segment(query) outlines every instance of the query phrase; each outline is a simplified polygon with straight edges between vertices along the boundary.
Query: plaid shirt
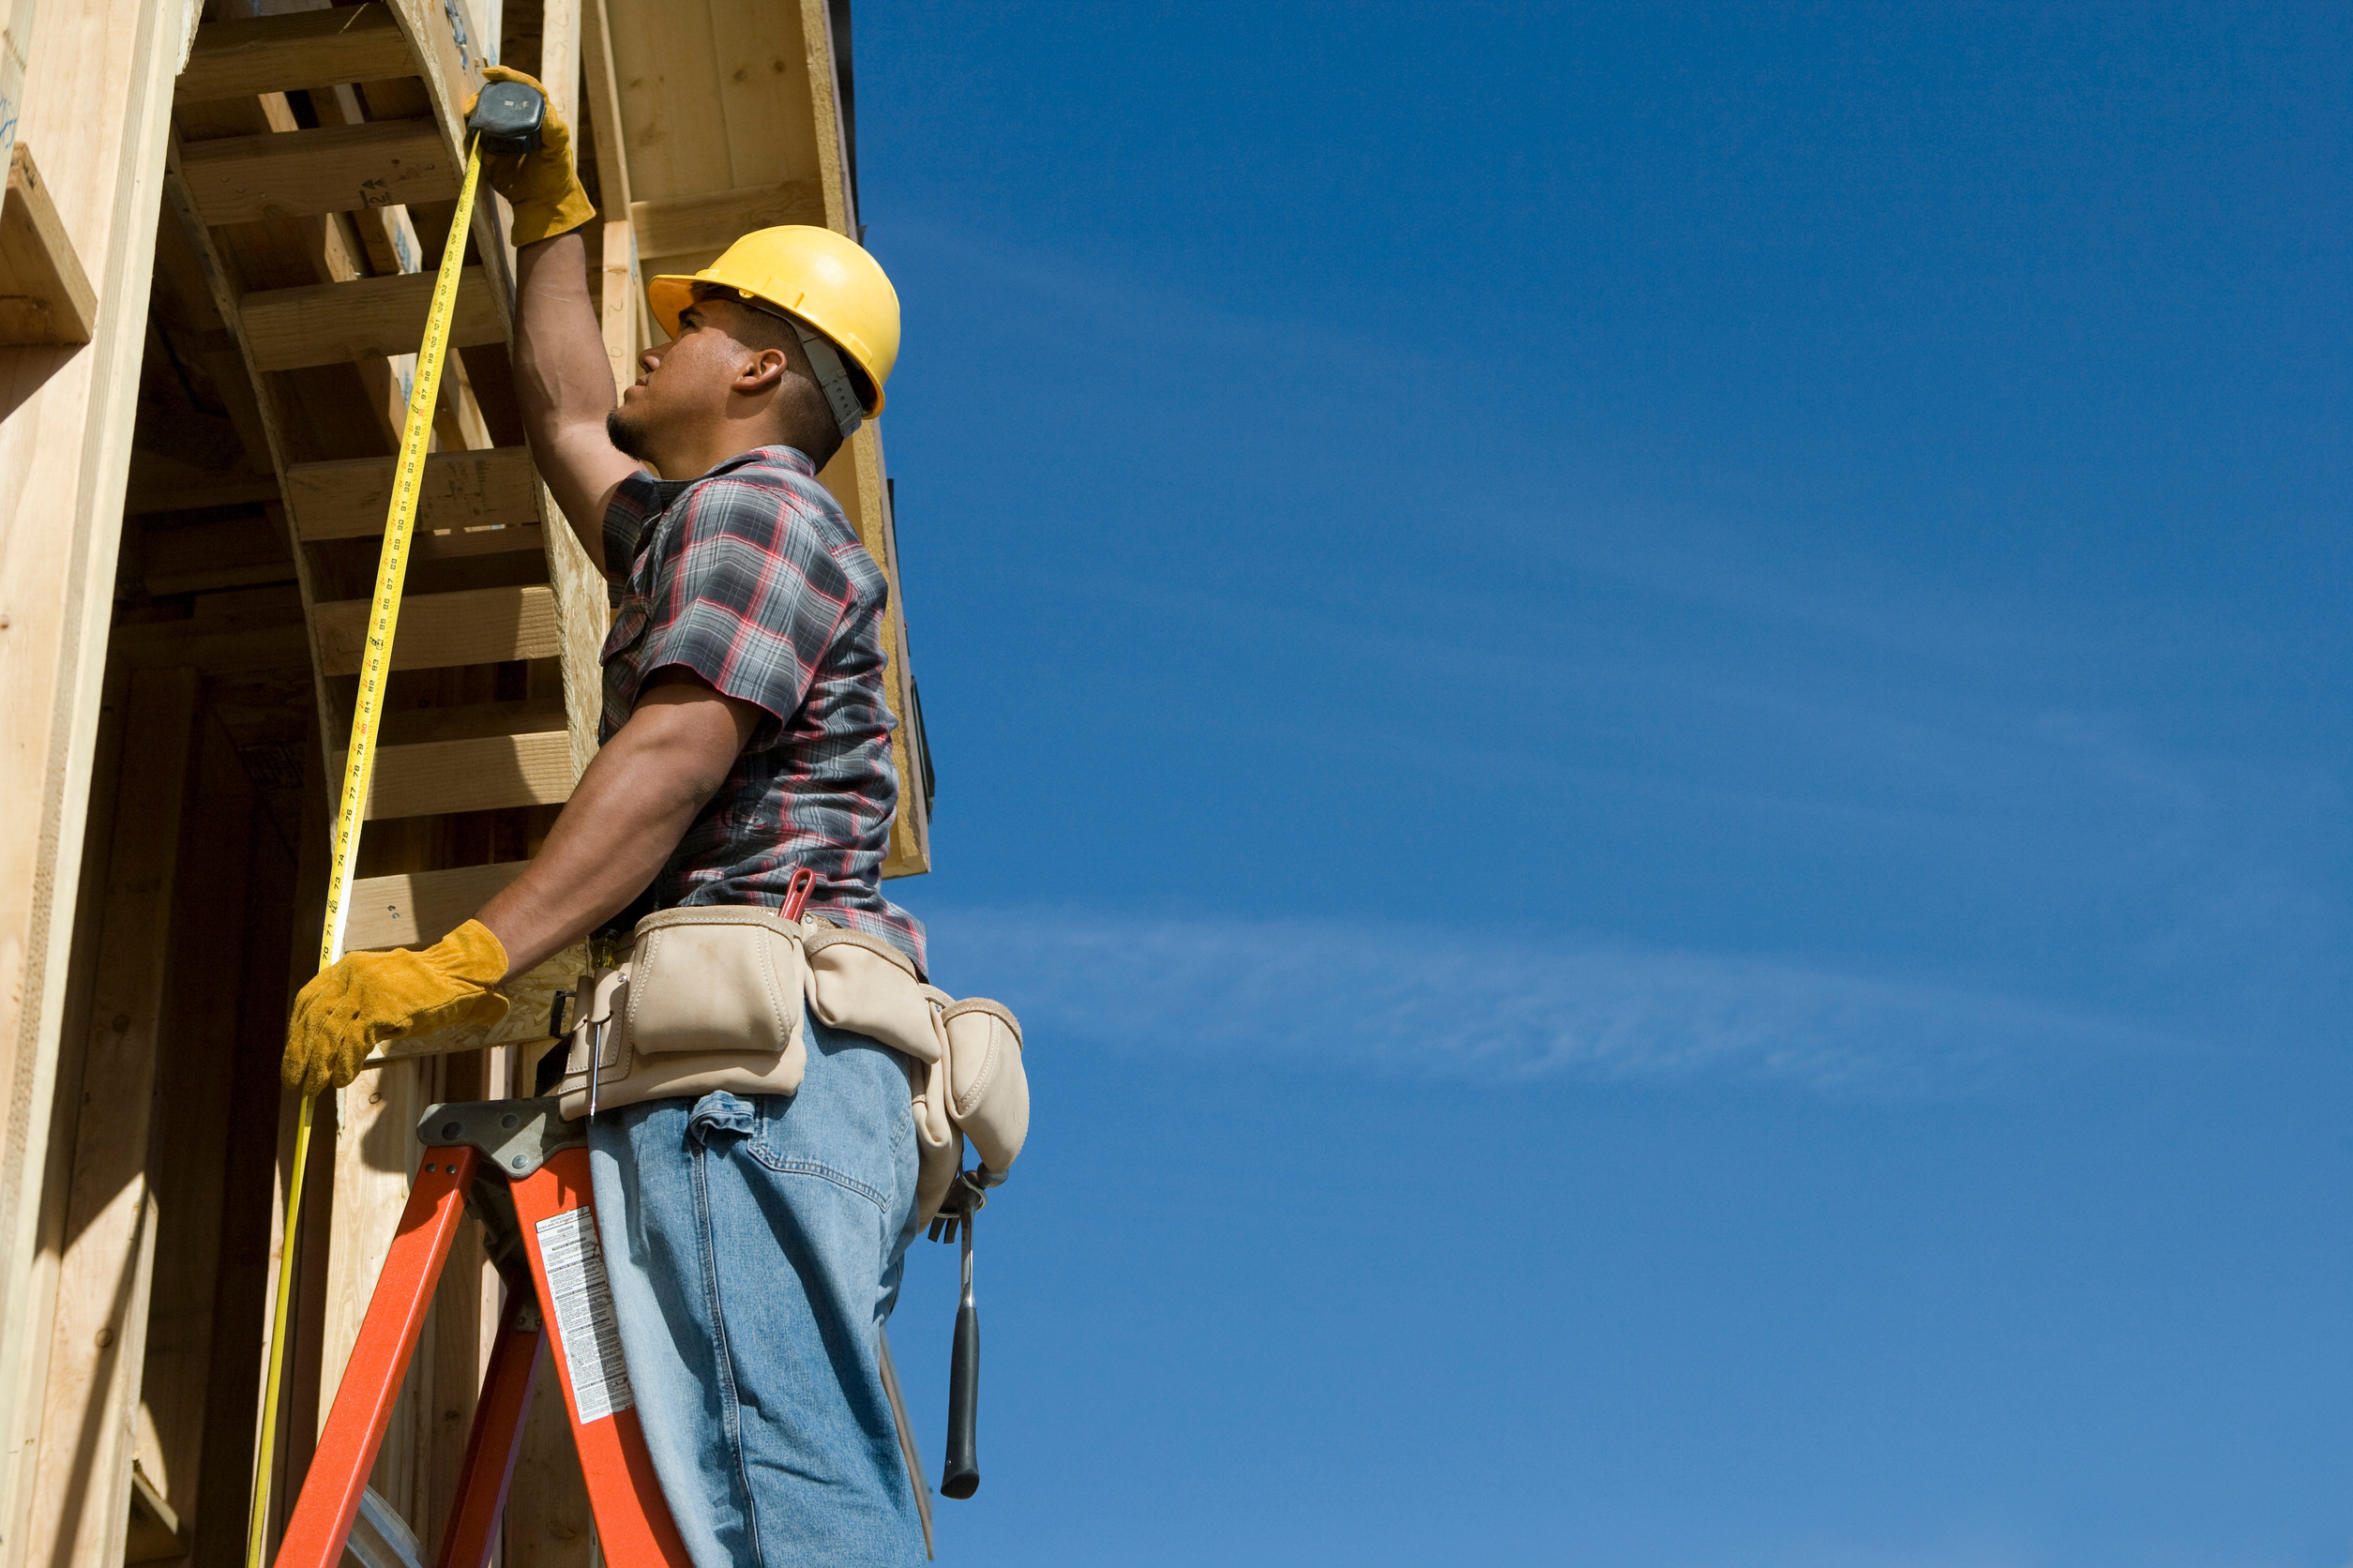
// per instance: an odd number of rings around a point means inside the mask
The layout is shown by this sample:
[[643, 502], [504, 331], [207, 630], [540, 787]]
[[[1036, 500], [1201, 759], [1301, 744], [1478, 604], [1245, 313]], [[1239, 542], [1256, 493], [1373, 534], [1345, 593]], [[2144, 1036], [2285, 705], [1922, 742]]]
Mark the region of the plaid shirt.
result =
[[655, 906], [780, 904], [791, 871], [806, 865], [819, 878], [807, 907], [890, 941], [926, 970], [923, 925], [879, 894], [879, 877], [899, 789], [888, 741], [894, 721], [885, 705], [882, 635], [888, 583], [803, 452], [776, 445], [733, 457], [692, 482], [660, 482], [641, 472], [619, 485], [603, 521], [608, 564], [627, 568], [613, 589], [614, 618], [603, 650], [604, 687], [601, 737], [608, 741], [628, 719], [646, 678], [669, 666], [689, 670], [719, 692], [757, 706], [765, 714], [719, 789], [694, 822], [652, 886]]

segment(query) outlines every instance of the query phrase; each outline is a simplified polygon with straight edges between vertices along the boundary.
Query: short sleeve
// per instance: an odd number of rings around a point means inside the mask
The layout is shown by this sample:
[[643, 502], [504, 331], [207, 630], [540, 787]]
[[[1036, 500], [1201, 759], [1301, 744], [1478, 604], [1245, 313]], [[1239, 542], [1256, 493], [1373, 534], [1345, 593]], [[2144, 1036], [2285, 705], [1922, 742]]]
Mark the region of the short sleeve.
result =
[[853, 586], [825, 549], [820, 532], [790, 493], [770, 485], [720, 480], [701, 482], [680, 502], [664, 536], [661, 582], [637, 664], [640, 685], [661, 668], [684, 667], [723, 694], [760, 707], [773, 719], [754, 744], [773, 742], [805, 700], [854, 594]]
[[602, 537], [608, 569], [616, 576], [626, 573], [638, 550], [647, 522], [660, 513], [664, 505], [658, 482], [641, 469], [623, 479], [614, 490], [603, 518]]

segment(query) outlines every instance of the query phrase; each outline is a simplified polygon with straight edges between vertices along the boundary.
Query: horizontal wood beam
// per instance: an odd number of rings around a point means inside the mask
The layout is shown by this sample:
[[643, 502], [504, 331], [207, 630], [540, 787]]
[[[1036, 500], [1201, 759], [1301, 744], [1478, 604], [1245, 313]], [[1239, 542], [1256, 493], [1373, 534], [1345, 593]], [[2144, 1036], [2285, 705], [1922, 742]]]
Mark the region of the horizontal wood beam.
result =
[[380, 745], [403, 745], [535, 733], [565, 725], [566, 709], [561, 697], [545, 696], [467, 703], [446, 707], [396, 708], [386, 713]]
[[433, 943], [474, 916], [483, 904], [519, 877], [530, 862], [515, 861], [434, 871], [413, 872], [355, 881], [353, 887], [346, 936], [347, 950], [379, 949]]
[[[552, 589], [543, 585], [490, 588], [425, 595], [406, 598], [400, 609], [390, 663], [394, 671], [451, 667], [557, 656], [562, 646]], [[353, 599], [318, 603], [311, 615], [322, 673], [332, 676], [358, 673], [367, 647], [370, 601]]]
[[[420, 488], [418, 531], [486, 528], [532, 528], [535, 544], [538, 536], [537, 482], [527, 447], [517, 446], [435, 454], [428, 457]], [[385, 523], [397, 462], [389, 457], [294, 465], [287, 470], [285, 490], [299, 538], [308, 541], [380, 535]]]
[[298, 622], [278, 626], [221, 629], [214, 623], [183, 620], [167, 622], [126, 624], [113, 628], [108, 648], [109, 662], [132, 670], [189, 666], [213, 673], [278, 669], [307, 670], [312, 660], [309, 638]]
[[131, 485], [124, 508], [128, 515], [151, 515], [233, 505], [246, 505], [279, 500], [279, 488], [274, 476], [237, 475], [194, 486], [179, 485], [168, 487], [143, 484], [138, 460], [134, 457]]
[[12, 147], [4, 199], [0, 199], [0, 344], [89, 343], [98, 315], [98, 296], [34, 161], [30, 143], [21, 141]]
[[[239, 309], [253, 367], [259, 370], [278, 370], [372, 359], [416, 352], [430, 309], [435, 274], [422, 273], [255, 292], [243, 296]], [[465, 267], [454, 312], [451, 347], [475, 346], [505, 341], [506, 326], [481, 265]]]
[[[569, 798], [574, 779], [567, 732], [559, 731], [382, 747], [376, 761], [367, 820], [505, 808], [523, 806], [559, 804]], [[330, 757], [331, 776], [340, 781], [345, 757], [339, 750]]]
[[416, 75], [416, 67], [388, 5], [369, 4], [208, 24], [199, 28], [188, 64], [173, 84], [174, 102], [183, 103]]
[[459, 194], [461, 173], [430, 118], [377, 121], [186, 143], [182, 152], [183, 177], [204, 220], [214, 225], [447, 201]]
[[782, 224], [825, 225], [823, 192], [818, 179], [804, 179], [769, 186], [739, 188], [709, 194], [632, 202], [627, 212], [636, 235], [638, 256], [648, 259], [719, 251], [747, 231]]
[[545, 536], [541, 528], [535, 525], [418, 532], [412, 540], [412, 560], [418, 562], [480, 555], [545, 551]]

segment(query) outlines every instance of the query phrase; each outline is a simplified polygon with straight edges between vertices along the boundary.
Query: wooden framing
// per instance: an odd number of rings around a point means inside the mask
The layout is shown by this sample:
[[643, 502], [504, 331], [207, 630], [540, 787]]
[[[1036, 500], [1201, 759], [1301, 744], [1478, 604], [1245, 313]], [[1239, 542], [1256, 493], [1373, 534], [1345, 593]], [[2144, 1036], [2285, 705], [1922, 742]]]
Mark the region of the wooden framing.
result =
[[5, 203], [0, 203], [0, 343], [81, 344], [90, 340], [97, 312], [97, 298], [70, 236], [36, 166], [30, 147], [21, 143], [10, 149]]
[[[578, 132], [601, 210], [590, 235], [606, 350], [620, 386], [650, 339], [643, 279], [701, 266], [741, 232], [786, 221], [861, 234], [825, 0], [41, 0], [38, 34], [26, 33], [29, 0], [0, 0], [0, 73], [33, 37], [15, 173], [0, 215], [0, 792], [38, 806], [32, 830], [0, 837], [0, 1568], [235, 1554], [265, 1347], [264, 1282], [284, 1234], [287, 1114], [270, 1073], [287, 984], [307, 970], [372, 563], [434, 266], [462, 166], [457, 116], [490, 52], [481, 16], [505, 12], [502, 59], [540, 75]], [[507, 347], [513, 276], [503, 203], [487, 195], [476, 215], [425, 485], [349, 939], [355, 947], [434, 941], [517, 875], [595, 750], [606, 592], [521, 447]], [[321, 1109], [322, 1158], [307, 1199], [276, 1490], [283, 1516], [418, 1158], [412, 1125], [427, 1102], [507, 1093], [577, 951], [523, 978], [505, 1023], [415, 1043]], [[445, 1282], [372, 1485], [386, 1522], [436, 1540], [501, 1289], [473, 1238]], [[561, 1421], [527, 1445], [505, 1525], [508, 1563], [587, 1568], [595, 1549]], [[888, 485], [871, 424], [821, 475], [892, 580], [890, 705], [913, 718]], [[919, 744], [907, 721], [894, 743], [904, 789], [885, 876], [929, 867]], [[176, 1027], [200, 1032], [234, 1072], [170, 1048]]]
[[282, 88], [287, 81], [316, 71], [320, 82], [378, 82], [406, 75], [411, 52], [407, 39], [390, 11], [345, 8], [292, 13], [293, 17], [217, 21], [202, 30], [173, 87], [174, 101], [186, 103], [253, 97]]
[[32, 1561], [113, 1562], [121, 1559], [131, 1494], [131, 1434], [145, 1352], [158, 1213], [149, 1184], [148, 1154], [160, 1042], [165, 1033], [171, 931], [181, 818], [196, 742], [198, 679], [193, 670], [143, 671], [133, 679], [125, 730], [142, 737], [140, 759], [122, 773], [114, 819], [122, 828], [109, 852], [105, 907], [75, 1097], [80, 1102], [60, 1229], [61, 1258], [54, 1285], [42, 1429], [53, 1440], [38, 1455], [26, 1550]]
[[195, 204], [212, 219], [224, 223], [365, 210], [377, 206], [453, 200], [458, 195], [463, 168], [429, 121], [389, 120], [228, 138], [195, 144], [183, 155], [182, 171]]
[[50, 1166], [48, 1136], [98, 708], [98, 682], [119, 533], [144, 329], [168, 94], [194, 8], [153, 0], [48, 0], [32, 44], [17, 141], [38, 154], [60, 227], [87, 269], [95, 301], [95, 326], [87, 345], [0, 347], [0, 602], [8, 617], [0, 676], [0, 797], [16, 804], [16, 824], [0, 842], [0, 1246], [5, 1246], [5, 1308], [0, 1308], [0, 1421], [6, 1422], [12, 1520], [38, 1459], [38, 1366], [27, 1368], [28, 1345], [47, 1346], [46, 1324], [32, 1328], [42, 1177]]

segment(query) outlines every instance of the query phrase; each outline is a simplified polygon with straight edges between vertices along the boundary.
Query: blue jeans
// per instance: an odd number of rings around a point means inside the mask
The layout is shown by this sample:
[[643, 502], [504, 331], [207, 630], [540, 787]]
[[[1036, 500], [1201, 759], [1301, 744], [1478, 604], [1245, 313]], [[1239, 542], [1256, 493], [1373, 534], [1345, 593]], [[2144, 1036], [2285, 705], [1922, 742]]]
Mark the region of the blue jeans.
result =
[[599, 1113], [589, 1128], [595, 1195], [624, 1358], [653, 1464], [696, 1568], [798, 1564], [841, 1568], [923, 1563], [925, 1552], [913, 1488], [879, 1370], [878, 1331], [895, 1301], [913, 1225], [917, 1158], [907, 1082], [897, 1052], [807, 1018], [807, 1073], [796, 1094], [662, 1099]]

